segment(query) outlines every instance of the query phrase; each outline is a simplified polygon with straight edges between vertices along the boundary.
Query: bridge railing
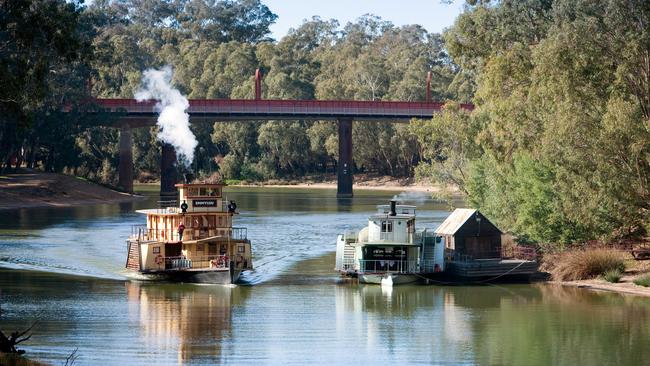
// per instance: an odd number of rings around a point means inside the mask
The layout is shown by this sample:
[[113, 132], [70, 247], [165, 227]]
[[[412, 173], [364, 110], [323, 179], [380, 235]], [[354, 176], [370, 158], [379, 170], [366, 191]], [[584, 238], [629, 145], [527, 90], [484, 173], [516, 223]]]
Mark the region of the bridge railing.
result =
[[[437, 102], [412, 102], [390, 101], [344, 101], [310, 100], [264, 100], [224, 99], [222, 100], [190, 100], [190, 106], [187, 112], [198, 114], [204, 113], [215, 114], [280, 114], [303, 115], [340, 115], [361, 116], [365, 115], [392, 116], [430, 116], [434, 111], [442, 109], [443, 103]], [[96, 99], [97, 104], [116, 112], [121, 111], [129, 113], [155, 113], [154, 109], [156, 101], [148, 101], [138, 102], [133, 99]], [[473, 109], [472, 105], [467, 104], [461, 106], [466, 109]]]

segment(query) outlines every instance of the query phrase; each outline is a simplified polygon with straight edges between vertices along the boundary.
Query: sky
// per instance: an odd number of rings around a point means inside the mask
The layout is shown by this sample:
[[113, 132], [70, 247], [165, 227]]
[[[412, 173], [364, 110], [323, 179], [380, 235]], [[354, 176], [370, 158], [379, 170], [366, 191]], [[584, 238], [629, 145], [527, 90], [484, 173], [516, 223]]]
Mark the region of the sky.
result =
[[342, 28], [347, 23], [355, 20], [361, 16], [368, 13], [380, 16], [384, 20], [390, 21], [397, 26], [409, 24], [417, 24], [421, 25], [430, 32], [439, 32], [453, 24], [455, 18], [461, 13], [464, 0], [455, 0], [450, 4], [444, 4], [439, 0], [261, 0], [272, 12], [278, 15], [276, 23], [270, 27], [272, 32], [272, 37], [277, 40], [286, 35], [290, 28], [297, 28], [303, 21], [317, 15], [326, 20], [332, 18], [338, 20]]

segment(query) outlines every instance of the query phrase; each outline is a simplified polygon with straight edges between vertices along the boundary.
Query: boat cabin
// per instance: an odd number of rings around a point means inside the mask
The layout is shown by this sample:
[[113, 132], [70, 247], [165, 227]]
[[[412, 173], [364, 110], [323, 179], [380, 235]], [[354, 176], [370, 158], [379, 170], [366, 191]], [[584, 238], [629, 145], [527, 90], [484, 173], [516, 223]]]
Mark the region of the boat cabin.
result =
[[435, 231], [436, 235], [444, 238], [446, 256], [450, 259], [458, 260], [473, 259], [492, 259], [501, 258], [501, 244], [502, 232], [483, 215], [478, 210], [472, 209], [456, 209]]

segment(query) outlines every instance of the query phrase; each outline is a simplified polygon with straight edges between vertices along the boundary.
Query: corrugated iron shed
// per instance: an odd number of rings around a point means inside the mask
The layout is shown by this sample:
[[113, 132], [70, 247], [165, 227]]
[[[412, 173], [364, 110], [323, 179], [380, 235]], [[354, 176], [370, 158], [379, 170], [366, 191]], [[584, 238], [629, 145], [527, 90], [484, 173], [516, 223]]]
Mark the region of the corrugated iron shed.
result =
[[477, 210], [473, 209], [455, 209], [447, 218], [435, 231], [436, 234], [441, 235], [454, 235], [462, 226], [466, 221], [472, 217]]

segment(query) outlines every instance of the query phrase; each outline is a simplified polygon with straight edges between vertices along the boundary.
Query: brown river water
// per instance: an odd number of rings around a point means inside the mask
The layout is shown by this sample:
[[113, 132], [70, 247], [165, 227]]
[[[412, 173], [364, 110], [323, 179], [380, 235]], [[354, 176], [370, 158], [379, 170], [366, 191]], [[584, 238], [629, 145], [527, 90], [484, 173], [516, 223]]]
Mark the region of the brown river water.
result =
[[[255, 271], [244, 275], [243, 283], [234, 287], [166, 283], [128, 280], [123, 269], [126, 252], [125, 240], [133, 225], [144, 223], [144, 218], [132, 210], [154, 206], [155, 195], [143, 202], [58, 209], [35, 209], [0, 212], [0, 328], [6, 331], [23, 328], [38, 319], [32, 338], [23, 345], [29, 357], [60, 365], [73, 350], [78, 348], [76, 365], [162, 365], [199, 364], [269, 365], [345, 364], [527, 365], [650, 365], [650, 299], [546, 284], [507, 284], [472, 286], [413, 285], [385, 288], [342, 281], [333, 270], [336, 233], [365, 226], [368, 215], [398, 192], [356, 192], [355, 199], [337, 200], [332, 190], [232, 188], [227, 190], [228, 199], [235, 199], [241, 212], [234, 225], [247, 227], [253, 246]], [[418, 205], [418, 226], [433, 229], [449, 214], [446, 206], [421, 196], [407, 202]]]

